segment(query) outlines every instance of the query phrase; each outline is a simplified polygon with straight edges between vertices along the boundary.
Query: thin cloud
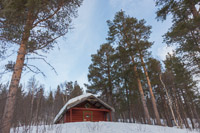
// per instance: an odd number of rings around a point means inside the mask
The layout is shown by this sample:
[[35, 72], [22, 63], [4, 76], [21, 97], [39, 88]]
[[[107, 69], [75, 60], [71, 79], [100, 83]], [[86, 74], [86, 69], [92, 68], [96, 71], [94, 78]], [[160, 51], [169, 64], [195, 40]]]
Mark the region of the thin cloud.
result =
[[170, 46], [165, 46], [157, 49], [157, 54], [161, 60], [165, 60], [166, 59], [166, 55], [169, 53], [170, 54], [172, 54], [175, 49], [174, 47]]

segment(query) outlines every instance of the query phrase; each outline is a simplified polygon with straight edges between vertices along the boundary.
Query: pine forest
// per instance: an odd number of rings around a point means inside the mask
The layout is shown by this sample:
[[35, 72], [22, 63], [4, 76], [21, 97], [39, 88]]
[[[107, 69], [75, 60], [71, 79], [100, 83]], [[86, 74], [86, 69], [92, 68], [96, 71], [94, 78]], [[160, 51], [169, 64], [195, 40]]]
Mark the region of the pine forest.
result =
[[[152, 49], [157, 41], [151, 39], [152, 35], [155, 31], [151, 23], [146, 20], [146, 18], [136, 17], [124, 9], [119, 10], [103, 23], [106, 24], [106, 34], [103, 41], [99, 41], [97, 49], [91, 54], [86, 51], [83, 54], [89, 56], [90, 61], [87, 65], [87, 76], [84, 84], [80, 83], [80, 79], [75, 80], [70, 79], [71, 75], [64, 79], [60, 79], [59, 83], [55, 82], [53, 89], [37, 77], [39, 75], [54, 82], [55, 76], [46, 76], [46, 71], [44, 72], [40, 63], [35, 63], [35, 60], [46, 64], [46, 69], [52, 69], [48, 72], [58, 76], [57, 69], [61, 68], [68, 69], [63, 67], [58, 68], [54, 67], [48, 59], [49, 55], [58, 57], [50, 53], [57, 49], [59, 43], [58, 39], [71, 34], [70, 31], [76, 32], [78, 28], [84, 28], [84, 25], [73, 25], [74, 20], [79, 17], [79, 10], [84, 4], [84, 0], [56, 0], [52, 1], [46, 0], [0, 0], [0, 97], [0, 132], [5, 133], [9, 133], [11, 128], [20, 126], [43, 125], [52, 125], [55, 117], [63, 106], [71, 99], [86, 93], [92, 93], [116, 110], [112, 114], [112, 121], [117, 122], [146, 124], [200, 130], [200, 33], [200, 0], [153, 0], [155, 10], [153, 19], [162, 24], [170, 19], [171, 25], [164, 34], [160, 35], [163, 42], [158, 46], [174, 47], [171, 52], [166, 53], [164, 60], [154, 56], [156, 51]], [[72, 61], [59, 62], [59, 58], [57, 62], [61, 66], [65, 63], [68, 65], [72, 64]], [[84, 63], [84, 55], [73, 61]], [[101, 35], [98, 27], [91, 25], [91, 28], [97, 29], [95, 34]], [[66, 46], [68, 50], [78, 46], [69, 47], [66, 40]], [[74, 36], [75, 40], [80, 40], [82, 36]], [[96, 38], [91, 36], [86, 38], [91, 41]], [[24, 78], [25, 73], [30, 72], [29, 77]], [[4, 77], [11, 73], [9, 80]], [[78, 70], [75, 67], [72, 73]], [[101, 15], [100, 10], [96, 15]], [[12, 54], [10, 54], [11, 49], [14, 49]], [[60, 52], [61, 56], [67, 56]], [[14, 60], [8, 59], [12, 56]], [[90, 29], [83, 32], [90, 32]], [[72, 36], [67, 36], [67, 40]], [[75, 52], [70, 56], [75, 56]], [[105, 12], [108, 12], [105, 7]], [[82, 66], [77, 66], [81, 69]]]

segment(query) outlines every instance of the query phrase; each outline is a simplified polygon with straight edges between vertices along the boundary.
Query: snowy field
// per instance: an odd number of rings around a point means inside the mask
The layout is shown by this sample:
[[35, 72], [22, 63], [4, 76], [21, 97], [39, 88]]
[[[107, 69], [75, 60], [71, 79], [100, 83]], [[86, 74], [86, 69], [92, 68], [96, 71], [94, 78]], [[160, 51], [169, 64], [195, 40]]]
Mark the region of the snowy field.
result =
[[60, 124], [54, 125], [50, 125], [52, 126], [47, 125], [27, 127], [20, 127], [15, 129], [15, 131], [13, 130], [12, 129], [11, 133], [200, 133], [200, 131], [192, 131], [185, 129], [178, 129], [174, 127], [174, 128], [159, 126], [154, 126], [142, 124], [125, 123], [109, 122], [75, 122], [73, 123]]

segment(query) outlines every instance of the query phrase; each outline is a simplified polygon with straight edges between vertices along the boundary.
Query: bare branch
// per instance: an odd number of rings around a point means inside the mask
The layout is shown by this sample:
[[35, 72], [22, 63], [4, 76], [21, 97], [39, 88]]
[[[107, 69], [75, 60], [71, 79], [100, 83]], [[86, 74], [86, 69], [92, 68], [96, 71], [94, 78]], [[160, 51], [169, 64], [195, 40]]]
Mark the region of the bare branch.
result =
[[[45, 77], [47, 76], [37, 67], [33, 65], [27, 64], [25, 65], [24, 66], [30, 70], [32, 72], [36, 74], [40, 74], [40, 73]], [[36, 69], [36, 71], [30, 68], [32, 67]], [[30, 67], [29, 68], [29, 66], [30, 66]]]
[[10, 57], [16, 53], [16, 51], [12, 50], [12, 51], [13, 52], [5, 57], [7, 58], [3, 57], [2, 58], [0, 61], [1, 62], [5, 60]]
[[4, 71], [0, 73], [0, 75], [3, 75], [9, 72], [6, 72], [6, 70], [4, 70]]
[[46, 58], [48, 57], [43, 55], [36, 53], [38, 52], [32, 52], [32, 53], [44, 58]]
[[38, 59], [43, 61], [49, 66], [50, 66], [55, 73], [57, 75], [58, 75], [54, 67], [43, 58], [37, 57], [32, 57], [30, 58], [26, 58], [29, 59]]

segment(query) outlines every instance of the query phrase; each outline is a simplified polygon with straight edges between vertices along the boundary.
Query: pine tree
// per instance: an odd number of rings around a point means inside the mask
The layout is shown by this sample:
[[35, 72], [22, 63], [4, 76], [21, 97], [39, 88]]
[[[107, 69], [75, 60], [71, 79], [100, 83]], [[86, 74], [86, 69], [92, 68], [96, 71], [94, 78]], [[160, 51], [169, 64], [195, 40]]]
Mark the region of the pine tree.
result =
[[54, 107], [53, 105], [54, 109], [54, 114], [56, 115], [63, 106], [65, 103], [63, 102], [62, 95], [63, 95], [60, 89], [60, 87], [58, 84], [57, 89], [55, 93], [54, 102]]
[[14, 108], [17, 90], [20, 80], [21, 76], [24, 66], [30, 69], [27, 64], [25, 66], [25, 60], [28, 53], [36, 54], [40, 50], [44, 52], [47, 52], [53, 48], [55, 43], [56, 39], [66, 34], [68, 31], [71, 20], [76, 14], [76, 10], [78, 6], [82, 3], [82, 0], [64, 0], [48, 1], [44, 1], [26, 0], [28, 1], [20, 0], [16, 1], [14, 0], [6, 1], [4, 0], [0, 2], [0, 38], [1, 42], [5, 42], [5, 44], [0, 43], [1, 45], [18, 44], [19, 48], [17, 58], [15, 63], [14, 70], [10, 84], [8, 96], [5, 108], [3, 118], [3, 127], [2, 132], [6, 133], [10, 132], [11, 122], [13, 115]]
[[200, 13], [199, 4], [199, 0], [170, 0], [168, 1], [164, 0], [156, 0], [156, 6], [160, 8], [158, 9], [157, 14], [157, 19], [160, 20], [166, 20], [166, 17], [172, 14], [172, 22], [173, 24], [169, 31], [165, 34], [164, 39], [165, 42], [170, 45], [176, 45], [176, 51], [183, 60], [185, 60], [186, 65], [192, 69], [194, 74], [199, 74], [200, 72], [200, 55], [199, 57], [200, 51]]
[[38, 80], [37, 82], [34, 76], [29, 79], [27, 89], [28, 87], [31, 98], [30, 107], [31, 105], [30, 110], [30, 124], [34, 122], [32, 121], [33, 115], [33, 107], [35, 96], [39, 88], [39, 85]]
[[69, 99], [82, 95], [83, 94], [83, 90], [79, 85], [77, 81], [76, 82], [75, 80], [74, 85], [72, 92], [71, 92], [69, 97], [71, 98]]
[[44, 98], [44, 87], [41, 85], [39, 88], [39, 90], [36, 95], [36, 99], [37, 99], [36, 103], [37, 103], [35, 117], [36, 126], [37, 125], [39, 124], [39, 117], [41, 113], [40, 113], [42, 101]]
[[89, 85], [87, 85], [88, 91], [89, 92], [96, 94], [100, 93], [103, 98], [104, 99], [106, 100], [108, 104], [113, 105], [113, 101], [112, 97], [113, 93], [113, 77], [112, 75], [114, 70], [113, 69], [113, 62], [112, 58], [114, 50], [111, 45], [107, 43], [108, 44], [104, 44], [100, 46], [102, 47], [97, 51], [97, 54], [93, 54], [92, 57], [92, 63], [89, 67], [89, 73], [88, 75]]
[[65, 103], [70, 99], [70, 95], [72, 92], [74, 88], [73, 83], [72, 81], [68, 82], [65, 82], [61, 84], [60, 83], [61, 90], [62, 88], [63, 96], [62, 94], [63, 98], [63, 102]]
[[[117, 12], [113, 21], [108, 21], [109, 30], [108, 34], [109, 34], [107, 39], [113, 44], [116, 44], [121, 47], [125, 47], [123, 48], [129, 53], [129, 57], [133, 66], [133, 70], [135, 74], [138, 85], [139, 90], [141, 98], [143, 105], [145, 116], [149, 124], [151, 124], [149, 112], [147, 107], [143, 89], [139, 73], [138, 74], [137, 62], [138, 52], [140, 52], [137, 48], [140, 42], [141, 45], [146, 43], [143, 41], [146, 41], [148, 39], [148, 35], [150, 31], [147, 30], [151, 28], [149, 27], [144, 25], [145, 21], [143, 20], [138, 21], [137, 19], [132, 17], [126, 16], [124, 12], [122, 11], [119, 12]], [[158, 123], [159, 125], [159, 121], [157, 121]]]
[[46, 124], [48, 124], [52, 123], [54, 115], [53, 112], [54, 105], [53, 107], [54, 103], [54, 100], [53, 93], [54, 92], [50, 91], [49, 95], [46, 101], [46, 110], [45, 110], [47, 113], [46, 120]]
[[162, 66], [160, 61], [154, 58], [150, 57], [149, 59], [148, 57], [146, 64], [148, 72], [149, 77], [151, 82], [152, 89], [154, 90], [154, 94], [156, 101], [158, 109], [159, 109], [160, 115], [163, 118], [161, 119], [166, 119], [167, 125], [171, 127], [173, 126], [172, 119], [171, 120], [172, 114], [171, 116], [170, 109], [168, 103], [167, 96], [166, 98], [165, 88], [163, 88], [163, 86], [160, 80], [160, 74], [162, 74]]
[[[1, 122], [2, 122], [2, 118], [5, 105], [7, 97], [8, 91], [8, 87], [9, 83], [5, 84], [0, 83], [0, 107], [1, 105], [0, 112], [0, 125], [2, 125]], [[3, 126], [0, 126], [0, 130], [2, 127]]]
[[[183, 62], [180, 61], [182, 60], [174, 55], [176, 54], [172, 55], [169, 54], [166, 59], [165, 61], [166, 69], [173, 77], [172, 85], [170, 85], [174, 88], [174, 92], [172, 92], [178, 94], [176, 95], [180, 95], [179, 97], [183, 97], [184, 102], [186, 106], [184, 110], [181, 111], [183, 112], [184, 114], [186, 109], [188, 113], [188, 115], [187, 115], [185, 114], [186, 117], [189, 116], [191, 123], [193, 128], [195, 128], [195, 125], [193, 121], [194, 117], [197, 119], [197, 120], [199, 124], [199, 115], [194, 112], [197, 112], [195, 106], [196, 108], [196, 104], [197, 103], [193, 102], [198, 100], [198, 90], [197, 85], [196, 87], [197, 82], [193, 80], [192, 73], [185, 68], [184, 66], [185, 66]], [[182, 101], [182, 100], [183, 99], [179, 100]], [[176, 96], [177, 97], [178, 99], [178, 96]], [[183, 106], [182, 108], [184, 108]]]
[[[149, 42], [148, 40], [150, 36], [151, 30], [150, 32], [151, 27], [144, 24], [147, 23], [143, 20], [140, 21], [134, 24], [131, 25], [133, 26], [129, 28], [132, 28], [132, 32], [134, 44], [134, 48], [139, 55], [139, 56], [144, 73], [146, 77], [147, 82], [150, 94], [153, 107], [154, 112], [156, 119], [158, 125], [161, 125], [160, 117], [158, 111], [155, 98], [153, 92], [151, 83], [148, 72], [146, 68], [145, 61], [144, 63], [145, 56], [149, 57], [149, 52], [147, 50], [151, 47], [153, 43]], [[130, 19], [129, 21], [134, 21]], [[129, 23], [128, 21], [127, 23]]]

